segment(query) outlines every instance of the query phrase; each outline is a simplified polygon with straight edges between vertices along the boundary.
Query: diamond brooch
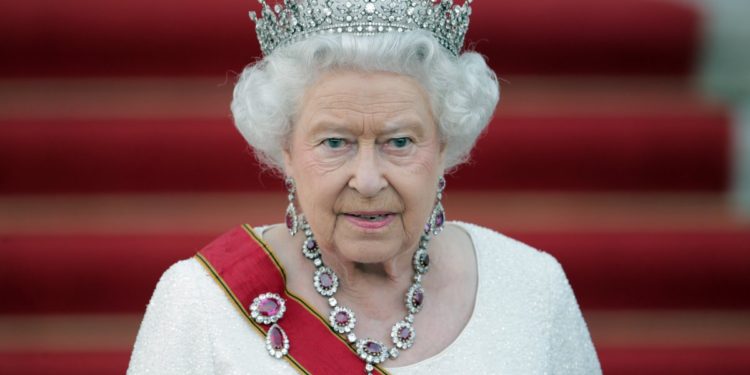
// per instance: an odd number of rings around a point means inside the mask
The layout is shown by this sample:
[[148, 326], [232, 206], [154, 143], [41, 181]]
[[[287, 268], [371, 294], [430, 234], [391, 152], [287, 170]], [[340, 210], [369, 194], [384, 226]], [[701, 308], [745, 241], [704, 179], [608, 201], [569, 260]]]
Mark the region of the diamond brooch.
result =
[[286, 310], [285, 300], [276, 293], [263, 293], [255, 298], [249, 307], [250, 315], [257, 323], [264, 324], [273, 324], [266, 333], [265, 339], [266, 349], [272, 357], [279, 359], [288, 353], [290, 345], [288, 337], [285, 331], [276, 323], [284, 314]]
[[265, 338], [266, 348], [270, 355], [278, 359], [287, 354], [290, 346], [288, 337], [284, 330], [277, 324], [273, 324], [266, 334], [266, 340]]
[[249, 308], [251, 317], [257, 322], [261, 324], [272, 324], [277, 322], [283, 315], [286, 310], [285, 301], [278, 294], [272, 293], [264, 293], [255, 298]]

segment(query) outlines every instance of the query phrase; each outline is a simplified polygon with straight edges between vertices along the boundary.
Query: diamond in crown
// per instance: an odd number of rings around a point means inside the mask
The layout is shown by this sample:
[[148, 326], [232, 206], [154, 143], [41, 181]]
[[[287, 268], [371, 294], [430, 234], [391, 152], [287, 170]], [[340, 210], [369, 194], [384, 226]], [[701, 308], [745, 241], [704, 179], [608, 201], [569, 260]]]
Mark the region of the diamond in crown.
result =
[[273, 8], [264, 0], [259, 0], [262, 6], [261, 15], [257, 16], [255, 12], [250, 12], [250, 19], [256, 23], [256, 32], [263, 54], [268, 55], [278, 47], [319, 34], [349, 33], [359, 35], [370, 35], [389, 32], [400, 32], [421, 29], [431, 32], [439, 43], [456, 56], [460, 52], [469, 23], [472, 0], [465, 0], [463, 5], [454, 5], [452, 0], [283, 0], [283, 4], [276, 4]]

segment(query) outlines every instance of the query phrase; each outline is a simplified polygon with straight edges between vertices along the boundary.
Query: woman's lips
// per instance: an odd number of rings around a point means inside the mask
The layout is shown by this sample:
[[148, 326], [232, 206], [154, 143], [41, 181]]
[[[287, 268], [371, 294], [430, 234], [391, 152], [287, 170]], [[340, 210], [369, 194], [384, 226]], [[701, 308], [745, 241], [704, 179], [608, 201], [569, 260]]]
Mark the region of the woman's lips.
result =
[[395, 219], [395, 214], [387, 212], [355, 212], [344, 214], [344, 217], [351, 223], [357, 227], [369, 230], [374, 230], [386, 227]]

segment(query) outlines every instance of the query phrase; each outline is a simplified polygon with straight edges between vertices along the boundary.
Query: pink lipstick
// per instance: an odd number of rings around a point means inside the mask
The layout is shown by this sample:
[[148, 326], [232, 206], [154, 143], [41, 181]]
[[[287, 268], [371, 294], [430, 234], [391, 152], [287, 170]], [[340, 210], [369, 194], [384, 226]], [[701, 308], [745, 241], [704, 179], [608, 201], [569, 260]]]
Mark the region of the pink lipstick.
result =
[[390, 212], [378, 211], [362, 211], [356, 212], [347, 213], [344, 215], [347, 221], [360, 228], [368, 230], [375, 230], [383, 228], [389, 225], [395, 218], [395, 214]]

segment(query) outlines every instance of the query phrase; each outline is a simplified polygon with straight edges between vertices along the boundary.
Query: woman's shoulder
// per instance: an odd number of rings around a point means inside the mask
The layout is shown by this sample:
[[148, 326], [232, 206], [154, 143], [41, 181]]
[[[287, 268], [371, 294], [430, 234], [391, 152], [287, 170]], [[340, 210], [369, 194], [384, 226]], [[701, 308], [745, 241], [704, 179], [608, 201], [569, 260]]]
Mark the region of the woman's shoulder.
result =
[[161, 276], [156, 286], [154, 293], [147, 309], [156, 308], [156, 306], [172, 306], [199, 303], [204, 298], [203, 291], [206, 285], [210, 283], [211, 277], [207, 272], [195, 258], [188, 258], [173, 263]]
[[134, 345], [127, 374], [141, 374], [156, 369], [160, 373], [207, 373], [211, 370], [210, 352], [202, 349], [210, 347], [210, 339], [205, 323], [206, 316], [205, 279], [210, 276], [203, 271], [201, 266], [194, 258], [177, 261], [165, 271], [160, 278], [149, 302]]
[[[252, 237], [262, 241], [262, 232], [270, 226], [262, 226], [252, 227], [248, 225], [240, 225], [232, 228], [217, 236], [203, 247], [195, 256], [177, 261], [167, 268], [161, 276], [155, 288], [153, 301], [159, 303], [168, 301], [169, 305], [199, 303], [205, 305], [210, 302], [220, 302], [226, 299], [225, 292], [217, 278], [223, 277], [213, 268], [227, 260], [236, 260], [235, 255], [238, 249], [247, 254], [254, 253], [246, 250], [254, 248], [247, 243], [253, 243]], [[255, 265], [255, 262], [237, 262], [245, 267]]]
[[[473, 343], [490, 337], [498, 354], [495, 358], [507, 358], [506, 364], [512, 373], [539, 373], [555, 369], [572, 368], [578, 373], [592, 374], [601, 373], [586, 326], [567, 278], [559, 262], [551, 255], [534, 247], [491, 229], [469, 223], [453, 222], [471, 237], [477, 257], [479, 283], [473, 317], [466, 335], [468, 346], [474, 348]], [[534, 362], [522, 361], [528, 356], [535, 358], [549, 358], [549, 362], [542, 361]], [[518, 356], [518, 348], [524, 348], [524, 356]]]
[[560, 268], [558, 261], [551, 255], [541, 250], [492, 229], [466, 222], [455, 221], [452, 222], [467, 232], [471, 239], [478, 257], [482, 262], [499, 263], [507, 267], [524, 268], [527, 272], [531, 269], [537, 269], [541, 271], [555, 271]]
[[489, 287], [494, 290], [510, 286], [517, 292], [522, 292], [528, 295], [536, 295], [541, 298], [553, 298], [557, 292], [568, 287], [568, 280], [560, 263], [551, 255], [541, 250], [489, 228], [462, 222], [454, 222], [469, 234], [475, 248], [480, 287]]
[[208, 276], [205, 270], [195, 258], [195, 257], [185, 259], [181, 259], [170, 265], [160, 277], [159, 284], [189, 285], [193, 284], [196, 279], [196, 276], [204, 275]]

